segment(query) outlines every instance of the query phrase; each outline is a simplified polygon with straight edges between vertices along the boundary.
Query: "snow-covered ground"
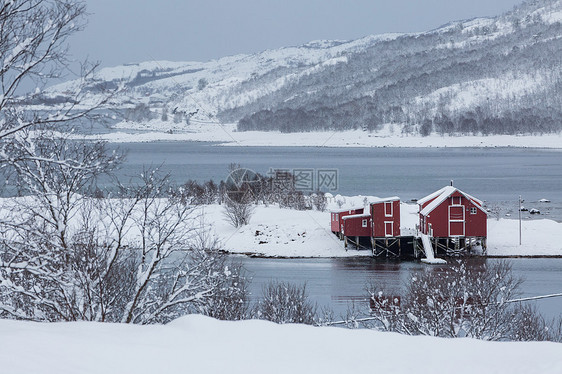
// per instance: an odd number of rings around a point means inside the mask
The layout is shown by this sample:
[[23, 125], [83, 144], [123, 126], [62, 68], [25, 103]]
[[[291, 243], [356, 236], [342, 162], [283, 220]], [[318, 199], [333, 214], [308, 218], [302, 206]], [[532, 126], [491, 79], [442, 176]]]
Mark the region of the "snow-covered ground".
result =
[[402, 134], [400, 125], [387, 125], [379, 131], [372, 133], [360, 130], [337, 132], [320, 131], [299, 133], [261, 132], [257, 131], [237, 132], [235, 124], [226, 124], [195, 122], [188, 126], [181, 124], [175, 124], [171, 121], [163, 122], [159, 120], [154, 120], [146, 123], [122, 122], [116, 125], [112, 132], [99, 135], [75, 136], [89, 139], [98, 138], [111, 142], [127, 143], [132, 142], [181, 141], [215, 142], [227, 146], [300, 146], [323, 147], [500, 147], [545, 148], [562, 148], [562, 134], [512, 136], [508, 135], [476, 136], [442, 136], [435, 134], [425, 137]]
[[104, 373], [231, 373], [365, 373], [374, 372], [397, 373], [493, 373], [526, 374], [530, 373], [557, 374], [562, 372], [562, 344], [547, 342], [489, 342], [470, 339], [447, 339], [421, 336], [413, 337], [367, 330], [353, 330], [331, 327], [315, 327], [303, 325], [278, 325], [264, 321], [220, 321], [197, 315], [189, 315], [165, 325], [133, 325], [83, 322], [71, 323], [39, 323], [8, 320], [0, 320], [0, 372], [13, 374], [44, 373]]
[[[368, 250], [357, 251], [351, 247], [345, 252], [343, 242], [330, 232], [330, 212], [300, 211], [272, 206], [257, 206], [249, 224], [238, 229], [230, 225], [223, 215], [223, 206], [211, 205], [204, 208], [206, 224], [210, 226], [212, 231], [221, 241], [225, 250], [229, 252], [251, 254], [270, 257], [326, 257], [367, 256], [371, 254]], [[522, 221], [522, 246], [519, 245], [519, 226], [518, 220], [489, 218], [488, 223], [488, 255], [495, 256], [562, 256], [562, 224], [549, 219], [533, 220]], [[415, 226], [418, 222], [417, 205], [401, 203], [401, 235], [411, 235], [415, 233]], [[364, 199], [370, 200], [374, 197], [336, 197], [336, 199], [345, 199], [344, 209], [348, 207], [363, 206]], [[333, 203], [329, 206], [334, 209], [338, 207]]]

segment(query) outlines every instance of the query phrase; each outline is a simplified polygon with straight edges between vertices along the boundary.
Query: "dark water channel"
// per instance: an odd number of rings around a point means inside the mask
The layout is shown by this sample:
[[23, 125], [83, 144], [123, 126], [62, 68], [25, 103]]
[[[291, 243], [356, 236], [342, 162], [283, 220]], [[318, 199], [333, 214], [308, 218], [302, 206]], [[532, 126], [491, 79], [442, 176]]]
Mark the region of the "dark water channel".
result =
[[[263, 286], [270, 281], [281, 281], [299, 284], [306, 283], [309, 296], [320, 306], [326, 306], [334, 310], [336, 318], [344, 315], [354, 301], [357, 305], [366, 305], [366, 286], [375, 283], [382, 285], [389, 290], [400, 290], [407, 280], [412, 271], [438, 271], [438, 268], [416, 262], [406, 262], [383, 261], [370, 258], [299, 259], [268, 259], [233, 256], [236, 261], [241, 261], [252, 278], [250, 290], [254, 299], [260, 296]], [[526, 259], [518, 258], [506, 260], [511, 263], [514, 275], [524, 279], [521, 289], [521, 298], [562, 292], [562, 258], [538, 258]], [[550, 319], [562, 315], [562, 297], [530, 302], [535, 304], [544, 316]], [[500, 261], [496, 259], [482, 260], [492, 262]]]

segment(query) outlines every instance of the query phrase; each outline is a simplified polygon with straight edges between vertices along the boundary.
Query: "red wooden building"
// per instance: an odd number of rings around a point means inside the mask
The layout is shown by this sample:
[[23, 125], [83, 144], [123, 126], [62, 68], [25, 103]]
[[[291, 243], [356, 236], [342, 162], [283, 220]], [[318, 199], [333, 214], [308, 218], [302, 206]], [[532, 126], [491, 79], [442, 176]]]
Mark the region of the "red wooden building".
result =
[[439, 190], [419, 200], [418, 199], [419, 211], [419, 228], [422, 233], [434, 238], [476, 238], [485, 239], [487, 235], [487, 212], [482, 208], [483, 202], [452, 186], [447, 186]]
[[367, 213], [363, 214], [347, 215], [342, 218], [343, 222], [343, 230], [341, 231], [342, 235], [353, 237], [369, 237], [371, 232], [372, 222], [371, 215]]
[[370, 215], [372, 218], [372, 223], [370, 236], [374, 238], [400, 237], [400, 197], [391, 197], [389, 198], [384, 198], [370, 204]]
[[343, 217], [351, 215], [363, 214], [365, 208], [354, 208], [342, 210], [331, 211], [331, 231], [334, 233], [341, 233], [343, 229]]

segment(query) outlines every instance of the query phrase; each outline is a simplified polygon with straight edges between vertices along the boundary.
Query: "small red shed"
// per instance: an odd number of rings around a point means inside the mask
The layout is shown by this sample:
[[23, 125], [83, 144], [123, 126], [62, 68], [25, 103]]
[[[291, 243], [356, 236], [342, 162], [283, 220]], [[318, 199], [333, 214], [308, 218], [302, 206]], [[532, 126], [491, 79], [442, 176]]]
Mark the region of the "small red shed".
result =
[[485, 238], [487, 235], [487, 212], [482, 208], [483, 203], [474, 197], [452, 186], [447, 186], [419, 200], [418, 199], [419, 211], [419, 226], [421, 233], [437, 238], [472, 237], [478, 237]]
[[363, 214], [364, 210], [363, 206], [360, 208], [356, 207], [358, 208], [353, 208], [342, 210], [331, 211], [331, 231], [334, 233], [340, 233], [343, 229], [343, 217], [351, 215]]
[[353, 237], [370, 237], [372, 218], [371, 220], [371, 215], [367, 213], [368, 214], [363, 214], [347, 215], [342, 218], [343, 222], [343, 230], [341, 231], [342, 235]]
[[377, 200], [378, 201], [371, 202], [370, 207], [370, 214], [372, 218], [371, 236], [375, 238], [396, 237], [400, 236], [400, 197], [390, 197]]

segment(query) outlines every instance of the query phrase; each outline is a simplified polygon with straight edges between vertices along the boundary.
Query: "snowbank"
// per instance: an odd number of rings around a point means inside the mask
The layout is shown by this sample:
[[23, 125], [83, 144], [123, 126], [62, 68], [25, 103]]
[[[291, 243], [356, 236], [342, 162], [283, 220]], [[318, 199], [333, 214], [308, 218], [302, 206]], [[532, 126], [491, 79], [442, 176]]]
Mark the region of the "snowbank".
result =
[[519, 136], [507, 135], [477, 136], [442, 136], [435, 134], [426, 137], [416, 136], [408, 136], [401, 134], [401, 125], [386, 125], [382, 130], [372, 133], [360, 130], [337, 132], [322, 131], [299, 133], [262, 132], [258, 131], [237, 132], [235, 124], [224, 124], [196, 122], [188, 126], [175, 124], [171, 121], [165, 122], [154, 120], [146, 123], [121, 122], [117, 125], [115, 130], [107, 134], [84, 136], [88, 138], [99, 138], [111, 142], [125, 143], [132, 142], [181, 141], [217, 142], [225, 146], [300, 146], [323, 147], [408, 147], [412, 148], [427, 147], [434, 147], [438, 148], [447, 147], [502, 147], [547, 148], [558, 149], [562, 148], [562, 134], [552, 134], [540, 136], [523, 135]]
[[345, 250], [343, 243], [330, 230], [330, 216], [328, 212], [308, 211], [299, 211], [288, 209], [282, 209], [276, 206], [267, 207], [258, 206], [255, 210], [249, 224], [238, 229], [229, 224], [223, 215], [223, 207], [215, 205], [205, 208], [207, 222], [212, 222], [211, 226], [214, 234], [219, 238], [225, 250], [232, 253], [241, 253], [271, 257], [337, 257], [366, 256], [371, 255], [369, 251]]
[[[469, 339], [447, 339], [428, 337], [412, 337], [366, 330], [353, 330], [331, 327], [316, 327], [300, 325], [278, 325], [262, 320], [227, 322], [191, 314], [166, 325], [152, 325], [148, 326], [93, 323], [40, 323], [0, 320], [0, 366], [2, 372], [14, 374], [23, 373], [105, 373], [245, 373], [362, 373], [377, 372], [400, 373], [545, 373], [562, 373], [562, 344], [545, 342], [506, 343], [488, 342]], [[427, 351], [434, 352], [434, 356], [427, 356]]]

